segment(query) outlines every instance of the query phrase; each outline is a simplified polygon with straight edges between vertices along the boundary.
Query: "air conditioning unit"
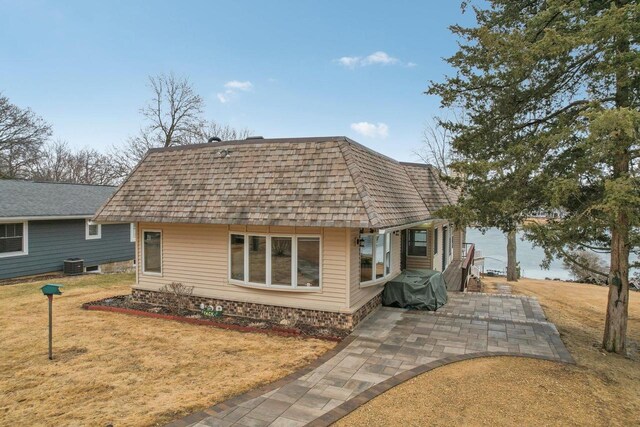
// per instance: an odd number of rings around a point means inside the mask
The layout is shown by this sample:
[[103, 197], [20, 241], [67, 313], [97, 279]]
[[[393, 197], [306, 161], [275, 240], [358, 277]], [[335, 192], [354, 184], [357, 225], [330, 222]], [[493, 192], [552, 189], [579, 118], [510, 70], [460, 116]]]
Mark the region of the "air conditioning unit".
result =
[[75, 275], [82, 274], [84, 270], [84, 260], [77, 258], [70, 258], [64, 260], [64, 265], [63, 270], [64, 274], [71, 275]]

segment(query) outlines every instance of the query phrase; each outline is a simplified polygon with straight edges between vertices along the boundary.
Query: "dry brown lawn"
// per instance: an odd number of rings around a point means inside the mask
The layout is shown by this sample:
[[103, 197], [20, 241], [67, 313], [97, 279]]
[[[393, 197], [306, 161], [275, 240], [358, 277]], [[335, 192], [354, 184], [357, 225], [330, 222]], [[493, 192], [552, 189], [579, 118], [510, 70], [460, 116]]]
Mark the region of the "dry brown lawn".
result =
[[229, 331], [203, 326], [190, 325], [172, 321], [129, 316], [121, 314], [81, 310], [82, 303], [118, 294], [127, 294], [134, 275], [98, 275], [53, 280], [64, 285], [63, 295], [54, 299], [54, 361], [47, 359], [47, 301], [39, 289], [44, 282], [27, 283], [0, 287], [0, 426], [68, 425], [125, 426], [156, 425], [216, 403], [286, 375], [308, 363], [335, 345], [325, 341], [278, 337]]
[[[445, 425], [547, 425], [602, 426], [607, 425], [628, 426], [640, 424], [640, 361], [605, 353], [600, 348], [606, 305], [607, 289], [596, 286], [524, 279], [513, 286], [515, 292], [538, 297], [549, 319], [556, 324], [565, 343], [577, 362], [576, 366], [545, 361], [504, 357], [470, 360], [442, 367], [415, 378], [374, 399], [338, 422], [337, 426], [370, 426], [379, 425], [402, 426]], [[628, 340], [640, 343], [640, 294], [631, 292], [629, 317]]]

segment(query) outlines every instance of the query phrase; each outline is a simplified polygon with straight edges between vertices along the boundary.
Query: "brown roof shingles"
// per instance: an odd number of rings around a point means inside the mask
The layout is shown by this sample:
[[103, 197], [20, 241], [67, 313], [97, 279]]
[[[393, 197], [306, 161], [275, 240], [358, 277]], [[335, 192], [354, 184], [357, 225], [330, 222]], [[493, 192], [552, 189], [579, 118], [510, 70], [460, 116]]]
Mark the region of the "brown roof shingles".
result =
[[457, 203], [459, 192], [447, 186], [440, 176], [438, 170], [431, 165], [426, 164], [410, 163], [400, 162], [406, 171], [416, 189], [422, 198], [425, 204], [432, 213], [445, 206]]
[[137, 221], [226, 224], [281, 225], [383, 228], [429, 219], [430, 214], [403, 166], [398, 162], [366, 148], [344, 137], [248, 140], [178, 147], [151, 151], [113, 196], [97, 213], [95, 219], [102, 222], [133, 222]]

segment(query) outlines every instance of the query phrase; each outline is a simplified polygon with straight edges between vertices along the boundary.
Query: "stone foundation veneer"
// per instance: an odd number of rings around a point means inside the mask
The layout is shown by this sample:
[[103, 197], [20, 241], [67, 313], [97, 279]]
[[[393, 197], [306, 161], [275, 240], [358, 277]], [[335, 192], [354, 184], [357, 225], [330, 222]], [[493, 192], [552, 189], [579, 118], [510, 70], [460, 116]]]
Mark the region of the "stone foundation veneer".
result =
[[100, 271], [107, 274], [116, 273], [131, 272], [135, 271], [135, 268], [133, 260], [128, 261], [112, 262], [108, 263], [100, 264]]
[[[380, 292], [370, 300], [353, 313], [342, 313], [262, 304], [227, 300], [196, 296], [189, 297], [190, 309], [198, 311], [201, 303], [214, 306], [222, 306], [223, 312], [227, 314], [243, 316], [251, 318], [278, 321], [285, 319], [292, 320], [305, 324], [321, 327], [330, 327], [351, 330], [366, 317], [382, 304], [382, 293]], [[132, 289], [132, 296], [134, 301], [158, 305], [169, 305], [168, 296], [162, 292], [137, 289]]]

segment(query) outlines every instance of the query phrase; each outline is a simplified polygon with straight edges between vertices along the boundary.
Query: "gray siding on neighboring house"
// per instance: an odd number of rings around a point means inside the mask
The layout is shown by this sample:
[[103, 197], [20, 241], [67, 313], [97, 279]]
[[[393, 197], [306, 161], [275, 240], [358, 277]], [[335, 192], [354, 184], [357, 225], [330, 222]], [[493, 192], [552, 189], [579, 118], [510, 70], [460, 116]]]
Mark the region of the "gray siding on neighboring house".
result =
[[130, 260], [134, 258], [134, 243], [130, 242], [130, 224], [102, 224], [101, 239], [85, 240], [85, 220], [51, 220], [49, 221], [29, 221], [28, 228], [28, 255], [0, 258], [0, 279], [24, 276], [62, 270], [64, 259], [73, 257], [84, 259], [85, 266], [93, 266], [104, 263]]

